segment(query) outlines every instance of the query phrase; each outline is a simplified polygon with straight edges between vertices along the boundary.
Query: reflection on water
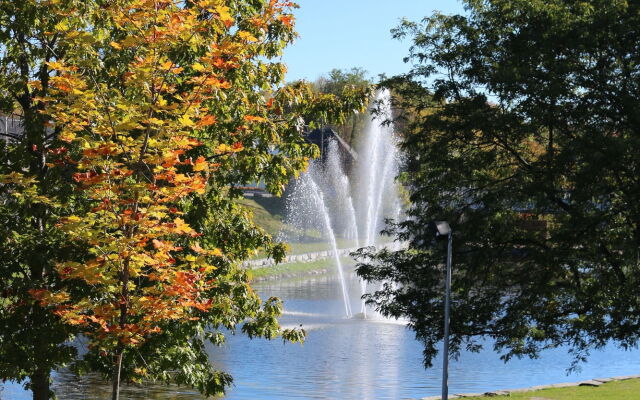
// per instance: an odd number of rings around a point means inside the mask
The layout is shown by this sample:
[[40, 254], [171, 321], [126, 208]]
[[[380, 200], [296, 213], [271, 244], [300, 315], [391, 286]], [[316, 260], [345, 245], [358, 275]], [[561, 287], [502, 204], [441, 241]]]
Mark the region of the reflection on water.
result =
[[[230, 336], [222, 348], [210, 348], [212, 359], [216, 366], [230, 373], [236, 380], [225, 399], [392, 399], [415, 398], [440, 394], [440, 361], [436, 360], [432, 369], [426, 370], [421, 365], [422, 346], [413, 339], [413, 333], [398, 321], [370, 321], [345, 319], [340, 285], [334, 277], [321, 277], [307, 280], [287, 281], [273, 281], [257, 284], [255, 289], [265, 297], [278, 296], [285, 301], [285, 312], [280, 322], [287, 327], [302, 325], [309, 332], [305, 344], [285, 344], [281, 341], [249, 340], [243, 336]], [[634, 374], [640, 372], [640, 359], [637, 351], [626, 352], [610, 346], [602, 351], [594, 351], [588, 363], [582, 366], [582, 372], [566, 377], [565, 372], [571, 358], [561, 349], [546, 352], [537, 360], [514, 360], [505, 365], [490, 349], [476, 354], [463, 354], [460, 359], [450, 364], [450, 393], [481, 392], [493, 389], [525, 387], [536, 385], [588, 379], [596, 377]], [[110, 386], [93, 377], [78, 378], [63, 372], [55, 376], [55, 389], [60, 399], [80, 400], [85, 399], [105, 400], [109, 398]], [[193, 391], [163, 386], [124, 387], [122, 399], [192, 400], [201, 398]], [[5, 384], [0, 393], [0, 399], [25, 400], [30, 396], [14, 384]], [[351, 276], [352, 293], [357, 293], [357, 280]], [[354, 297], [351, 305], [356, 306], [360, 300]]]
[[[78, 377], [66, 371], [54, 374], [53, 390], [60, 400], [106, 400], [111, 399], [111, 384], [102, 380], [100, 376], [92, 374]], [[121, 399], [126, 400], [200, 400], [204, 398], [194, 391], [173, 386], [157, 385], [150, 385], [140, 386], [124, 385], [121, 389]], [[0, 400], [24, 400], [31, 399], [30, 392], [26, 392], [18, 385], [7, 384], [0, 388]]]

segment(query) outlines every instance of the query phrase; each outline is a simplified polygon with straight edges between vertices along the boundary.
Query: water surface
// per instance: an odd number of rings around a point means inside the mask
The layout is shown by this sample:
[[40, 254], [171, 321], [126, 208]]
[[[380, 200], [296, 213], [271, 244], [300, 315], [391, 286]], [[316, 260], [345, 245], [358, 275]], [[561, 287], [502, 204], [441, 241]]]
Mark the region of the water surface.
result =
[[[301, 325], [309, 332], [305, 344], [285, 344], [281, 341], [249, 340], [242, 335], [230, 336], [223, 348], [210, 348], [215, 365], [231, 374], [236, 381], [225, 398], [230, 400], [253, 399], [398, 399], [417, 398], [440, 394], [441, 360], [435, 360], [435, 367], [425, 371], [422, 365], [422, 346], [413, 338], [413, 333], [398, 321], [349, 320], [343, 317], [345, 312], [340, 285], [336, 277], [329, 276], [311, 279], [265, 282], [254, 285], [262, 297], [277, 296], [285, 301], [285, 314], [281, 319], [282, 324], [288, 327]], [[459, 360], [450, 363], [450, 393], [479, 392], [503, 388], [514, 388], [595, 378], [640, 373], [640, 352], [619, 350], [613, 346], [594, 352], [580, 372], [567, 376], [566, 370], [571, 360], [565, 349], [546, 350], [539, 359], [513, 360], [505, 364], [488, 348], [479, 353], [463, 353]], [[93, 376], [78, 378], [62, 371], [55, 376], [54, 388], [60, 399], [78, 400], [83, 399], [108, 400], [110, 387]], [[191, 390], [161, 386], [125, 387], [122, 399], [194, 400], [202, 398]], [[31, 397], [17, 385], [6, 383], [0, 392], [0, 400], [22, 400]], [[358, 310], [358, 282], [351, 276], [349, 283], [353, 310]]]

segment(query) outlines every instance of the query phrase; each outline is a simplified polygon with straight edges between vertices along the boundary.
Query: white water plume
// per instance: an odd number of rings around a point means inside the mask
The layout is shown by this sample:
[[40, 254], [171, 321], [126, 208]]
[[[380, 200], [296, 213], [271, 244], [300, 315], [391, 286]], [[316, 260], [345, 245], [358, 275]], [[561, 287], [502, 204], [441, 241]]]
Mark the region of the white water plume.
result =
[[[323, 163], [319, 160], [312, 163], [309, 168], [294, 184], [294, 190], [289, 194], [287, 225], [294, 227], [284, 239], [290, 241], [317, 241], [319, 233], [331, 250], [340, 280], [346, 316], [352, 316], [348, 286], [339, 253], [338, 242], [347, 247], [376, 246], [384, 245], [380, 235], [385, 219], [390, 218], [397, 220], [401, 217], [401, 205], [396, 178], [399, 171], [400, 158], [393, 125], [387, 122], [391, 119], [390, 93], [383, 89], [377, 94], [374, 104], [378, 111], [360, 135], [356, 148], [357, 157], [353, 157], [352, 151], [341, 139], [333, 138], [322, 146], [326, 152]], [[366, 283], [361, 280], [360, 297], [367, 291]], [[366, 317], [367, 310], [363, 301], [359, 317]]]

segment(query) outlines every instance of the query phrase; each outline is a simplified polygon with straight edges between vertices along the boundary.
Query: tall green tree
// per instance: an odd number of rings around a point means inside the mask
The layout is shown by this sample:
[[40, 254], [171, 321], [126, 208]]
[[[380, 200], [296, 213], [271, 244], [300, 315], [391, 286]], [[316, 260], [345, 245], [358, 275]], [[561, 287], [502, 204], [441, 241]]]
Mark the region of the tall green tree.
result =
[[[23, 1], [0, 1], [0, 113], [12, 119], [19, 129], [7, 131], [2, 126], [0, 158], [0, 378], [28, 383], [33, 392], [34, 399], [42, 400], [50, 398], [49, 377], [51, 369], [70, 361], [75, 356], [75, 349], [67, 343], [76, 329], [62, 324], [59, 319], [34, 302], [28, 290], [45, 286], [54, 287], [60, 283], [53, 268], [53, 260], [73, 254], [79, 250], [68, 244], [56, 226], [58, 218], [74, 206], [74, 195], [69, 179], [69, 170], [64, 168], [52, 169], [48, 166], [52, 158], [62, 159], [67, 156], [56, 139], [57, 130], [49, 124], [50, 119], [37, 97], [46, 95], [50, 89], [49, 79], [52, 73], [47, 62], [64, 55], [66, 48], [63, 37], [59, 34], [49, 35], [66, 19], [61, 15], [51, 11], [45, 2], [27, 0]], [[66, 6], [81, 6], [80, 2], [67, 1]], [[34, 80], [40, 80], [40, 85], [36, 87], [29, 84]]]
[[[337, 96], [350, 96], [350, 93], [362, 91], [373, 86], [373, 82], [368, 76], [367, 71], [361, 68], [355, 67], [348, 70], [334, 69], [317, 79], [313, 84], [315, 91], [319, 93]], [[352, 145], [357, 141], [358, 132], [360, 132], [364, 129], [368, 117], [366, 113], [362, 113], [354, 112], [343, 121], [329, 120], [325, 122], [331, 126], [340, 134], [342, 138]]]
[[408, 317], [418, 339], [424, 343], [425, 365], [430, 365], [443, 334], [443, 265], [446, 252], [425, 229], [429, 220], [448, 220], [454, 230], [451, 328], [454, 353], [464, 349], [477, 350], [488, 336], [505, 361], [514, 356], [534, 356], [547, 347], [568, 346], [578, 362], [589, 355], [589, 350], [613, 342], [625, 348], [637, 345], [640, 332], [640, 146], [640, 30], [640, 3], [635, 1], [511, 0], [467, 0], [467, 15], [433, 15], [418, 23], [405, 21], [394, 32], [397, 38], [408, 37], [413, 41], [408, 59], [414, 63], [411, 74], [387, 80], [408, 119], [403, 148], [407, 156], [406, 170], [401, 178], [412, 194], [407, 220], [389, 230], [408, 246], [404, 251], [363, 252], [358, 274], [368, 280], [388, 282], [381, 289], [367, 297], [387, 315]]
[[[7, 112], [15, 112], [25, 125], [25, 135], [12, 136], [5, 153], [10, 157], [2, 166], [2, 270], [3, 297], [0, 306], [0, 377], [20, 381], [29, 378], [36, 399], [50, 398], [49, 371], [72, 361], [76, 371], [97, 370], [114, 380], [113, 398], [118, 398], [120, 381], [152, 380], [193, 386], [207, 396], [223, 392], [232, 378], [209, 364], [206, 343], [222, 344], [224, 329], [240, 329], [251, 337], [302, 339], [302, 331], [283, 331], [276, 322], [282, 306], [277, 298], [262, 302], [251, 287], [238, 262], [262, 246], [278, 260], [285, 250], [254, 225], [248, 212], [235, 201], [242, 195], [236, 187], [261, 179], [277, 195], [288, 180], [304, 168], [316, 150], [305, 142], [300, 130], [305, 122], [344, 118], [351, 110], [363, 107], [367, 91], [351, 91], [349, 96], [316, 95], [306, 83], [283, 84], [285, 67], [276, 60], [294, 37], [293, 2], [204, 0], [200, 1], [146, 0], [100, 1], [34, 1], [1, 3], [5, 25], [3, 64], [7, 73], [1, 78], [10, 98], [3, 103]], [[89, 351], [78, 361], [70, 342], [80, 330], [90, 342]]]

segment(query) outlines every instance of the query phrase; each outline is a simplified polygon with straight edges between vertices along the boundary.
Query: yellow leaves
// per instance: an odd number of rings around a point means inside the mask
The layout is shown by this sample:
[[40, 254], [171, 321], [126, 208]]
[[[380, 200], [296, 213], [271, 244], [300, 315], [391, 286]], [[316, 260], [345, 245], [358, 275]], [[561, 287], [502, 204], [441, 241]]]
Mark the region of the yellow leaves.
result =
[[175, 136], [171, 138], [172, 145], [173, 145], [178, 149], [184, 149], [186, 150], [201, 145], [200, 141], [194, 138], [185, 136]]
[[201, 72], [206, 70], [206, 67], [200, 63], [194, 63], [192, 66], [192, 68], [194, 71]]
[[193, 170], [194, 172], [208, 170], [209, 164], [203, 156], [200, 156], [195, 162], [193, 166]]
[[249, 42], [256, 42], [258, 39], [249, 32], [245, 31], [240, 31], [236, 34], [243, 40], [245, 40]]
[[80, 315], [73, 313], [66, 313], [62, 315], [63, 322], [64, 320], [67, 324], [74, 325], [81, 325], [85, 323], [86, 321], [86, 317], [82, 315]]
[[174, 221], [175, 226], [174, 231], [176, 233], [183, 234], [187, 234], [192, 236], [196, 236], [197, 232], [190, 227], [184, 220], [180, 218], [176, 218]]
[[242, 144], [243, 143], [237, 142], [231, 145], [225, 144], [219, 144], [215, 150], [216, 154], [233, 153], [239, 152], [245, 149], [244, 148]]
[[69, 143], [73, 142], [76, 138], [76, 133], [72, 131], [68, 130], [63, 130], [59, 136], [60, 140], [65, 141], [63, 142]]
[[67, 292], [63, 290], [55, 293], [45, 289], [29, 289], [29, 294], [43, 306], [53, 305], [57, 305], [68, 302], [70, 300], [70, 296]]
[[191, 119], [189, 115], [185, 114], [178, 118], [178, 122], [184, 127], [193, 127], [195, 124], [193, 120]]
[[54, 70], [61, 71], [67, 71], [70, 69], [62, 63], [57, 61], [50, 61], [45, 63], [48, 67]]
[[217, 18], [228, 28], [229, 28], [233, 25], [235, 20], [234, 19], [231, 15], [230, 12], [230, 8], [225, 6], [218, 6], [211, 9], [209, 10], [217, 15]]
[[35, 178], [31, 177], [28, 177], [21, 173], [14, 171], [12, 173], [0, 175], [0, 183], [5, 184], [15, 184], [24, 187], [31, 185], [37, 182]]
[[154, 117], [147, 119], [146, 122], [147, 123], [151, 125], [157, 126], [161, 126], [165, 124], [165, 121]]
[[222, 251], [218, 248], [210, 249], [204, 249], [198, 244], [200, 243], [196, 243], [192, 245], [191, 244], [190, 249], [200, 255], [209, 256], [222, 257], [223, 255]]
[[[178, 0], [133, 0], [122, 2], [107, 2], [108, 22], [115, 21], [115, 32], [101, 26], [94, 30], [78, 27], [78, 19], [71, 19], [57, 29], [66, 29], [69, 46], [76, 46], [83, 41], [80, 35], [90, 35], [92, 41], [62, 59], [50, 62], [52, 87], [57, 88], [44, 102], [62, 141], [75, 142], [77, 146], [69, 146], [69, 175], [77, 182], [87, 203], [73, 215], [60, 221], [59, 228], [89, 250], [81, 263], [62, 262], [57, 269], [64, 282], [75, 279], [87, 282], [87, 299], [74, 299], [73, 307], [58, 310], [66, 323], [87, 326], [93, 341], [106, 348], [114, 343], [141, 344], [164, 321], [193, 319], [195, 310], [206, 310], [210, 307], [204, 291], [213, 286], [212, 273], [223, 254], [219, 248], [195, 242], [199, 233], [183, 219], [180, 211], [196, 197], [227, 182], [232, 175], [229, 157], [243, 160], [233, 165], [251, 172], [250, 156], [260, 159], [266, 151], [250, 146], [249, 130], [268, 123], [260, 93], [275, 93], [278, 66], [259, 68], [266, 52], [277, 53], [287, 40], [286, 25], [294, 20], [290, 17], [277, 20], [281, 2], [268, 11], [265, 7], [255, 7], [223, 0], [197, 0], [186, 7]], [[117, 310], [124, 305], [128, 307], [129, 324], [121, 327], [117, 320]], [[268, 32], [273, 45], [268, 49], [251, 43], [264, 39]], [[63, 293], [48, 296], [54, 301], [70, 301]], [[20, 177], [3, 177], [3, 181], [21, 184]], [[127, 50], [127, 57], [102, 57], [105, 51], [113, 56]], [[127, 271], [132, 279], [127, 284], [122, 281], [122, 271]], [[38, 91], [42, 85], [34, 80], [29, 86]], [[121, 298], [123, 288], [129, 289], [130, 298]], [[222, 156], [219, 164], [210, 161], [216, 154]], [[259, 76], [275, 76], [265, 84]]]
[[32, 89], [42, 90], [43, 86], [42, 87], [42, 82], [38, 80], [33, 80], [28, 82], [28, 86], [31, 90]]
[[62, 20], [54, 26], [55, 31], [59, 32], [63, 32], [68, 30], [69, 28], [68, 22], [66, 20]]
[[174, 65], [175, 64], [171, 61], [166, 61], [160, 64], [160, 69], [167, 71], [171, 69]]
[[38, 188], [38, 180], [34, 177], [25, 175], [18, 172], [14, 171], [8, 174], [0, 174], [0, 184], [7, 185], [14, 185], [18, 187], [18, 189], [6, 188], [6, 193], [10, 194], [22, 204], [44, 204], [55, 207], [60, 206], [57, 202], [46, 196], [40, 194]]
[[119, 51], [125, 48], [130, 48], [136, 46], [137, 42], [136, 38], [132, 37], [133, 36], [129, 36], [124, 39], [118, 42], [114, 41], [111, 41], [108, 45], [115, 49]]
[[[87, 263], [73, 262], [70, 261], [56, 265], [56, 269], [63, 279], [81, 279], [88, 283], [93, 285], [101, 283], [105, 283], [103, 272], [104, 262], [93, 259], [86, 262]], [[118, 261], [117, 254], [116, 257], [114, 261]]]
[[135, 121], [125, 121], [120, 123], [119, 123], [114, 126], [114, 129], [119, 132], [124, 132], [136, 129], [142, 129], [143, 127], [142, 125]]

